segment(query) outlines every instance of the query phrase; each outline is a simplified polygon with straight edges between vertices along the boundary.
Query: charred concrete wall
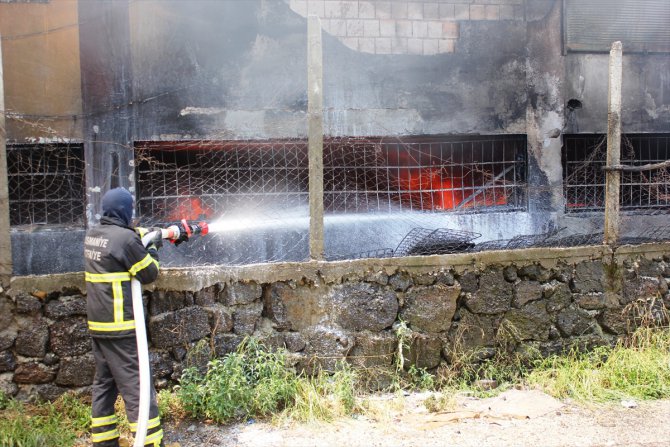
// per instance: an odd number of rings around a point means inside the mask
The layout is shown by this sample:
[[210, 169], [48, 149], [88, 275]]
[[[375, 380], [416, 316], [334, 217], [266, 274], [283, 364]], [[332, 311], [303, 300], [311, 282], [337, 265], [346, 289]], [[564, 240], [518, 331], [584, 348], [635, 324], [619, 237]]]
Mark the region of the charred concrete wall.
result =
[[[295, 354], [296, 367], [308, 369], [316, 363], [329, 370], [341, 359], [359, 367], [392, 368], [399, 341], [394, 329], [402, 320], [412, 332], [411, 343], [405, 353], [408, 364], [433, 371], [448, 362], [455, 349], [478, 350], [480, 362], [501, 349], [513, 350], [527, 356], [556, 354], [570, 348], [586, 349], [614, 342], [641, 324], [666, 323], [670, 304], [670, 245], [619, 248], [615, 253], [605, 247], [505, 251], [480, 254], [416, 257], [392, 260], [267, 265], [230, 269], [221, 268], [166, 271], [153, 287], [144, 291], [153, 370], [159, 387], [179, 379], [184, 366], [204, 366], [209, 359], [231, 353], [246, 335], [256, 337], [271, 347], [282, 347]], [[14, 278], [11, 288], [0, 293], [0, 390], [13, 395], [53, 398], [68, 389], [83, 389], [93, 382], [94, 366], [86, 323], [82, 275]]]
[[[84, 139], [87, 168], [87, 223], [97, 223], [101, 194], [117, 185], [134, 188], [133, 144], [139, 140], [267, 139], [306, 136], [306, 16], [314, 13], [323, 19], [325, 134], [333, 137], [502, 134], [527, 134], [527, 212], [444, 215], [447, 224], [509, 238], [563, 227], [600, 229], [602, 218], [574, 218], [563, 214], [562, 132], [603, 132], [606, 121], [606, 54], [563, 53], [561, 0], [485, 0], [423, 1], [305, 0], [194, 1], [156, 0], [137, 2], [68, 2], [57, 0], [48, 3], [2, 4], [2, 17], [22, 38], [3, 40], [8, 106], [19, 114], [48, 113], [70, 124], [44, 127], [45, 120], [36, 119], [35, 134], [26, 134], [25, 120], [8, 117], [8, 138], [19, 141], [44, 135], [45, 131]], [[628, 54], [624, 50], [624, 132], [669, 132], [668, 54]], [[83, 229], [31, 228], [12, 230], [14, 273], [20, 275], [80, 271]], [[581, 101], [579, 110], [566, 107], [569, 99]], [[34, 30], [26, 25], [34, 22], [42, 24]]]

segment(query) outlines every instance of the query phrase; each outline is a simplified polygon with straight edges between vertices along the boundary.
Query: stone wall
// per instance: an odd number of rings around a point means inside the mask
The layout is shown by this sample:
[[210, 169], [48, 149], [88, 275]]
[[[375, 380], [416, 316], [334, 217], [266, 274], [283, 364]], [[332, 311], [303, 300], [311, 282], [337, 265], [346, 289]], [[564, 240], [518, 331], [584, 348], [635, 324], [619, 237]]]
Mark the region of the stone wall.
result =
[[[664, 321], [670, 308], [670, 244], [618, 248], [614, 253], [607, 246], [565, 249], [538, 249], [453, 255], [331, 262], [166, 270], [154, 287], [144, 291], [151, 347], [151, 360], [158, 387], [178, 379], [185, 365], [204, 366], [209, 358], [232, 352], [246, 335], [254, 335], [272, 347], [284, 347], [294, 355], [297, 367], [310, 368], [317, 364], [327, 369], [343, 358], [359, 367], [392, 368], [399, 341], [394, 329], [402, 320], [412, 332], [409, 348], [405, 353], [408, 363], [431, 370], [448, 361], [452, 349], [480, 349], [483, 357], [492, 356], [501, 346], [521, 352], [557, 353], [569, 347], [587, 348], [612, 342], [646, 320]], [[0, 290], [0, 389], [12, 395], [54, 398], [66, 390], [85, 388], [92, 383], [94, 367], [86, 324], [82, 274], [13, 278], [10, 290]]]

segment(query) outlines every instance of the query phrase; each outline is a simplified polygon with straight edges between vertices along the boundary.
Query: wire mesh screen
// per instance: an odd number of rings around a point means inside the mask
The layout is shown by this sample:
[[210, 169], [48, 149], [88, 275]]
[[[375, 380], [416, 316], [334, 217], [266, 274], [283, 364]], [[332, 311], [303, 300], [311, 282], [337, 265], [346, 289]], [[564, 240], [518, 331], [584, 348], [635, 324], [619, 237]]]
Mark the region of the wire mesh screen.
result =
[[324, 152], [324, 198], [326, 210], [332, 212], [400, 211], [447, 211], [520, 210], [525, 208], [525, 169], [525, 136], [496, 136], [492, 137], [461, 139], [452, 137], [385, 140], [337, 140], [327, 143]]
[[137, 145], [135, 155], [139, 215], [148, 222], [162, 223], [176, 221], [185, 218], [189, 220], [211, 219], [239, 211], [249, 213], [255, 210], [271, 211], [306, 206], [308, 199], [308, 178], [307, 143], [303, 140], [287, 140], [283, 141], [196, 142], [182, 143], [142, 143]]
[[[381, 212], [402, 210], [437, 211], [471, 211], [500, 208], [516, 210], [525, 208], [525, 137], [510, 138], [502, 137], [462, 141], [428, 140], [420, 142], [348, 139], [327, 140], [324, 145], [324, 206], [327, 213]], [[152, 221], [164, 222], [182, 219], [210, 219], [236, 209], [282, 209], [306, 206], [308, 198], [308, 165], [307, 144], [306, 140], [277, 140], [258, 142], [240, 141], [234, 142], [140, 143], [135, 150], [139, 214]]]
[[[602, 168], [606, 165], [607, 153], [607, 144], [605, 135], [566, 135], [564, 139], [564, 186], [566, 202], [566, 212], [603, 211], [605, 206], [605, 172]], [[670, 170], [667, 168], [637, 172], [623, 172], [621, 176], [620, 197], [621, 210], [642, 210], [656, 212], [670, 210]], [[658, 163], [670, 159], [670, 136], [662, 134], [639, 134], [622, 136], [621, 147], [621, 164], [636, 166]]]
[[10, 221], [10, 225], [52, 224], [57, 225], [84, 225], [85, 211], [85, 193], [83, 145], [79, 144], [8, 144], [7, 149], [7, 163]]

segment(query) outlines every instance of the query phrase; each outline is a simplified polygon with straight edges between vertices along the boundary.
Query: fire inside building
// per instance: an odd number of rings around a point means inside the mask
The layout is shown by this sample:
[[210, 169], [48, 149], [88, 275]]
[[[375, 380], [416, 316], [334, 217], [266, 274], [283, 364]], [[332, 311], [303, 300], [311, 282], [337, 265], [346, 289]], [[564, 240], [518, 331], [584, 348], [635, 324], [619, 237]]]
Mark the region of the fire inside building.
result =
[[[322, 82], [324, 249], [326, 261], [371, 256], [401, 256], [530, 246], [602, 243], [606, 156], [608, 51], [615, 40], [624, 43], [621, 164], [642, 166], [670, 160], [670, 45], [668, 1], [545, 0], [423, 1], [304, 0], [98, 2], [54, 0], [0, 3], [9, 214], [12, 274], [19, 275], [81, 271], [80, 249], [85, 229], [99, 221], [101, 195], [110, 188], [123, 185], [135, 195], [137, 220], [149, 225], [202, 220], [221, 230], [179, 249], [167, 247], [166, 265], [229, 264], [308, 260], [309, 254], [310, 197], [308, 55], [308, 17], [320, 17]], [[665, 168], [621, 174], [622, 238], [669, 238], [664, 225], [670, 205], [669, 170]]]

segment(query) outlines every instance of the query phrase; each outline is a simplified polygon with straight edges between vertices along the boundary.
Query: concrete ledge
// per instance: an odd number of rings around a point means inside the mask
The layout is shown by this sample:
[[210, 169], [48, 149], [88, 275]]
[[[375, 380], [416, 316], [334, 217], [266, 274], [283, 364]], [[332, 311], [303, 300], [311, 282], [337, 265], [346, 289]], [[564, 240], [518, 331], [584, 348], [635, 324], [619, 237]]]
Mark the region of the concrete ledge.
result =
[[[241, 266], [206, 266], [164, 269], [158, 281], [147, 287], [153, 289], [184, 291], [196, 291], [218, 283], [234, 281], [254, 281], [260, 283], [295, 280], [311, 281], [315, 284], [339, 282], [343, 276], [362, 275], [367, 272], [384, 271], [389, 275], [399, 270], [426, 273], [453, 269], [458, 272], [469, 270], [481, 270], [488, 265], [511, 265], [522, 266], [537, 263], [548, 269], [562, 262], [573, 263], [591, 259], [641, 257], [652, 258], [670, 254], [670, 243], [617, 247], [615, 251], [605, 245], [564, 248], [538, 248], [443, 255], [405, 257], [401, 258], [377, 258], [330, 262], [322, 261], [257, 264]], [[77, 289], [83, 292], [85, 288], [82, 272], [47, 275], [14, 276], [10, 284], [11, 294], [30, 293], [40, 290], [50, 290]]]

